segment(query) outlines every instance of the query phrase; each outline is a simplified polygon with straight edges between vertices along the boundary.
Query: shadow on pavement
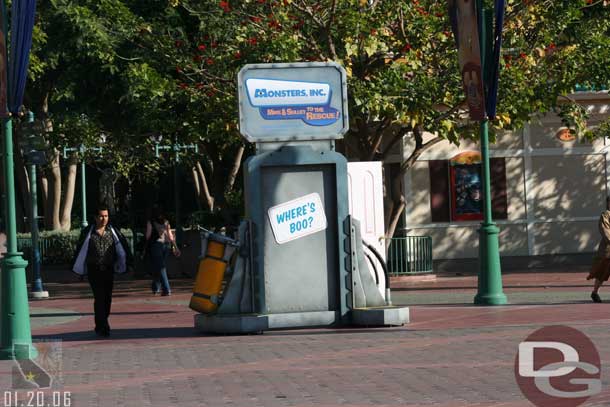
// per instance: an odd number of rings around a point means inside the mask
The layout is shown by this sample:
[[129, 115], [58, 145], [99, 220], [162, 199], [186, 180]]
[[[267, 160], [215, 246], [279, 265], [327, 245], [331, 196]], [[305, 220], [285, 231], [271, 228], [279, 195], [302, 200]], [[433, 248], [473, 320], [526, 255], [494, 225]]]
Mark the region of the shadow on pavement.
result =
[[399, 306], [417, 307], [421, 306], [426, 307], [454, 307], [458, 308], [463, 307], [479, 308], [500, 309], [508, 307], [521, 306], [545, 306], [572, 305], [593, 304], [591, 300], [579, 300], [561, 301], [536, 302], [512, 302], [502, 305], [495, 305], [491, 306], [485, 305], [480, 305], [472, 303], [446, 303], [438, 302], [416, 303], [400, 303]]
[[140, 328], [118, 329], [112, 329], [111, 334], [109, 338], [100, 338], [94, 333], [93, 329], [85, 331], [70, 332], [54, 334], [32, 335], [32, 338], [37, 340], [46, 339], [62, 340], [66, 342], [77, 341], [88, 341], [93, 339], [108, 340], [143, 339], [166, 338], [170, 338], [193, 337], [200, 336], [193, 327], [170, 327], [166, 328]]
[[[62, 312], [60, 313], [31, 313], [29, 317], [59, 317], [82, 316], [91, 316], [95, 314], [91, 312], [80, 313], [82, 312]], [[176, 313], [176, 311], [143, 311], [137, 312], [112, 312], [112, 315], [131, 315], [154, 314], [161, 314]]]
[[[464, 285], [462, 286], [447, 286], [419, 287], [415, 286], [405, 287], [400, 287], [392, 288], [392, 291], [432, 291], [455, 290], [468, 290], [477, 289], [476, 285], [468, 286], [470, 285]], [[591, 284], [566, 285], [554, 284], [526, 285], [513, 285], [509, 284], [502, 287], [505, 289], [537, 289], [560, 288], [591, 288]]]

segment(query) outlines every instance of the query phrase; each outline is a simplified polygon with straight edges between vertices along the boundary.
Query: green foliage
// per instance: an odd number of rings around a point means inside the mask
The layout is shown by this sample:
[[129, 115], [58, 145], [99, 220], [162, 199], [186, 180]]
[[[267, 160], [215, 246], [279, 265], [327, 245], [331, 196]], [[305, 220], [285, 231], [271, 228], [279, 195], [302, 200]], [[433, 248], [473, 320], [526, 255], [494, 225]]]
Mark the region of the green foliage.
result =
[[[70, 263], [75, 252], [80, 232], [77, 230], [69, 232], [48, 232], [44, 231], [40, 233], [40, 244], [42, 260], [43, 264], [66, 264]], [[31, 258], [31, 238], [29, 233], [25, 234], [17, 234], [18, 244], [18, 248], [23, 251], [26, 258]]]
[[[347, 70], [351, 129], [346, 138], [348, 155], [367, 160], [382, 159], [394, 138], [415, 133], [415, 129], [429, 132], [455, 143], [464, 138], [477, 138], [476, 126], [467, 119], [457, 55], [444, 0], [172, 0], [168, 1], [122, 0], [54, 0], [39, 3], [30, 71], [32, 81], [26, 103], [39, 113], [46, 110], [54, 123], [56, 144], [97, 146], [100, 132], [108, 135], [102, 159], [127, 179], [154, 179], [160, 172], [168, 170], [173, 161], [166, 155], [160, 159], [154, 158], [152, 136], [163, 135], [162, 145], [198, 143], [201, 153], [180, 152], [181, 163], [190, 164], [203, 158], [210, 173], [227, 175], [233, 156], [242, 143], [238, 130], [236, 73], [247, 63], [310, 61], [338, 61]], [[566, 124], [583, 139], [607, 134], [608, 122], [589, 130], [585, 116], [569, 103], [558, 103], [578, 86], [610, 87], [610, 8], [607, 1], [508, 0], [501, 67], [498, 112], [491, 132], [519, 128], [535, 114], [557, 111]], [[216, 202], [233, 205], [235, 200], [229, 195]], [[220, 176], [213, 176], [217, 186], [227, 181]]]

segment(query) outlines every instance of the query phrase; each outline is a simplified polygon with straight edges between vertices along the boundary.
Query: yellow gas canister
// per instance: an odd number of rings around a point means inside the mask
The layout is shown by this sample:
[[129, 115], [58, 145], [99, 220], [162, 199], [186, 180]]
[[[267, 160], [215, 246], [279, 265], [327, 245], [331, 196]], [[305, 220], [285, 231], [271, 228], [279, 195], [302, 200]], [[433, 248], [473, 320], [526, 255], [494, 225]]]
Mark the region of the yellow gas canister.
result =
[[227, 282], [229, 264], [238, 245], [236, 241], [225, 236], [213, 233], [205, 230], [202, 234], [202, 255], [199, 262], [197, 274], [189, 307], [197, 312], [206, 313], [211, 313], [215, 312], [222, 301]]

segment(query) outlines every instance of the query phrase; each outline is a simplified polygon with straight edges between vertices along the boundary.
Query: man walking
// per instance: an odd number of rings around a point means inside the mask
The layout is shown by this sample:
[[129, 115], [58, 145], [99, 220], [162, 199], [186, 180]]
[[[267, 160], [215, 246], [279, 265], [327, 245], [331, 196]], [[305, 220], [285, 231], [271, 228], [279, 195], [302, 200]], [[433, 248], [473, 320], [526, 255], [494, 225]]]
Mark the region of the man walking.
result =
[[108, 321], [111, 307], [114, 273], [123, 273], [127, 271], [127, 266], [131, 264], [132, 257], [126, 240], [117, 228], [113, 228], [109, 223], [108, 207], [99, 205], [96, 212], [95, 223], [82, 231], [72, 268], [73, 272], [82, 275], [87, 275], [94, 297], [95, 331], [98, 336], [108, 337], [110, 333], [110, 327]]

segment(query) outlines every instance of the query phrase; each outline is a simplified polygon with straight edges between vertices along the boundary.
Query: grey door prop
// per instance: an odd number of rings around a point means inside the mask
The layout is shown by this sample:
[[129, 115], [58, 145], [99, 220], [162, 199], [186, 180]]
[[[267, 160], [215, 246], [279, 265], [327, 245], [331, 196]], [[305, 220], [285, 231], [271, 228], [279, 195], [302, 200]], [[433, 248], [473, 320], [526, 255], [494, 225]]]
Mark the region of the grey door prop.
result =
[[[334, 150], [334, 140], [342, 138], [349, 126], [345, 70], [336, 63], [247, 64], [238, 75], [240, 133], [256, 146], [256, 154], [244, 163], [246, 218], [239, 227], [237, 239], [239, 246], [227, 268], [215, 312], [195, 314], [195, 326], [198, 331], [210, 333], [249, 333], [274, 329], [354, 325], [371, 326], [398, 326], [409, 322], [409, 308], [391, 306], [389, 276], [382, 260], [383, 270], [370, 271], [365, 256], [381, 258], [372, 245], [362, 241], [359, 222], [348, 213], [347, 160]], [[379, 290], [378, 284], [383, 278], [387, 288], [384, 296]]]

